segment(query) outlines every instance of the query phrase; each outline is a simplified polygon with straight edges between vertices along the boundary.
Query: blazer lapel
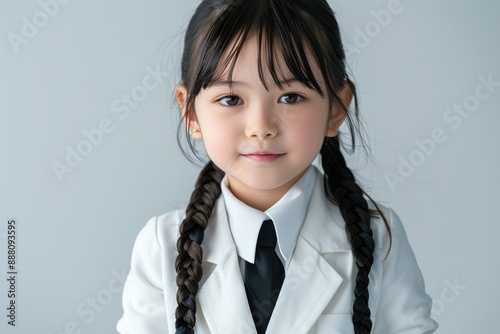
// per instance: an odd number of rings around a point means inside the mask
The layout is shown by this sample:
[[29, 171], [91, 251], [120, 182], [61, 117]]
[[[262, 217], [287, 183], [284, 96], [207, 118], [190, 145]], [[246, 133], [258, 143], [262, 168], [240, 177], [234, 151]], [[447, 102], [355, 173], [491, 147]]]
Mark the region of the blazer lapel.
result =
[[303, 239], [301, 237], [297, 243], [297, 247], [275, 307], [267, 331], [269, 333], [307, 333], [309, 329], [313, 326], [322, 312], [326, 307], [341, 284], [343, 279], [315, 249]]
[[198, 302], [198, 312], [201, 312], [206, 322], [207, 328], [202, 329], [203, 323], [196, 324], [199, 333], [212, 333], [231, 334], [240, 333], [257, 334], [248, 303], [239, 265], [236, 247], [231, 235], [222, 197], [217, 202], [217, 206], [205, 233], [205, 239], [203, 243], [204, 254], [203, 269], [203, 276], [197, 296]]
[[[346, 260], [351, 256], [344, 256], [351, 251], [344, 231], [343, 220], [337, 207], [328, 202], [324, 194], [321, 173], [317, 172], [315, 187], [304, 223], [298, 238], [296, 247], [267, 330], [268, 333], [307, 333], [314, 325], [324, 310], [334, 297], [342, 283], [347, 277], [343, 277], [349, 271], [352, 261]], [[332, 257], [343, 260], [335, 260], [331, 261]]]

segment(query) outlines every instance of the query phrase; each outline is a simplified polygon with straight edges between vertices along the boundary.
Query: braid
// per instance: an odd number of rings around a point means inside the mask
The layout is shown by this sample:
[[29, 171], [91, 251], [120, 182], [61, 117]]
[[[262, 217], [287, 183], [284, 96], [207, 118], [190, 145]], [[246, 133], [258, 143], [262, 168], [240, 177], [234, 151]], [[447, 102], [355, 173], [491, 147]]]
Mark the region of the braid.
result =
[[221, 194], [220, 183], [224, 174], [211, 160], [203, 169], [198, 178], [189, 203], [186, 210], [186, 216], [180, 226], [180, 236], [177, 242], [178, 255], [175, 262], [175, 266], [177, 275], [176, 282], [178, 287], [177, 294], [176, 325], [176, 334], [193, 334], [196, 318], [196, 304], [195, 297], [198, 290], [198, 284], [202, 277], [202, 269], [201, 265], [203, 256], [203, 251], [201, 246], [204, 236], [204, 232], [206, 228], [217, 199]]
[[[340, 149], [339, 137], [326, 137], [320, 152], [322, 156], [322, 164], [325, 174], [325, 188], [328, 198], [339, 207], [341, 214], [345, 221], [345, 227], [353, 252], [358, 270], [354, 292], [355, 298], [352, 317], [354, 328], [356, 334], [367, 334], [371, 332], [372, 325], [368, 303], [369, 297], [368, 287], [370, 270], [373, 263], [373, 253], [375, 247], [372, 230], [370, 226], [370, 218], [380, 214], [384, 220], [390, 236], [388, 225], [381, 211], [376, 204], [361, 188], [355, 181], [355, 177], [348, 167]], [[377, 210], [370, 210], [362, 194], [366, 194], [375, 205]]]

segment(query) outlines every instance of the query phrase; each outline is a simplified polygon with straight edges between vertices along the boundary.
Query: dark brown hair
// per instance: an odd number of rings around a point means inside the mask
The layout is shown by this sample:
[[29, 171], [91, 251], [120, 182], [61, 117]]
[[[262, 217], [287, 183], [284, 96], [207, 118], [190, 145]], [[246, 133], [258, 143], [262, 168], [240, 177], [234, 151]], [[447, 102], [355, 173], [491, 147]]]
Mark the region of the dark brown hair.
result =
[[[260, 54], [257, 60], [261, 81], [267, 89], [267, 84], [264, 79], [264, 69], [268, 69], [275, 83], [280, 87], [281, 69], [275, 64], [277, 51], [282, 53], [284, 61], [294, 77], [308, 87], [325, 96], [345, 114], [351, 135], [352, 151], [355, 147], [355, 133], [359, 126], [359, 112], [355, 87], [346, 72], [345, 55], [338, 25], [333, 12], [325, 0], [202, 0], [189, 23], [185, 36], [181, 73], [182, 83], [187, 90], [186, 113], [182, 116], [189, 120], [194, 118], [194, 101], [199, 92], [221, 77], [227, 68], [230, 82], [233, 67], [244, 44], [250, 34], [256, 33]], [[390, 230], [381, 210], [371, 198], [357, 183], [340, 150], [341, 142], [339, 136], [326, 137], [320, 151], [324, 173], [324, 186], [329, 200], [339, 206], [358, 269], [354, 291], [353, 323], [356, 334], [371, 332], [372, 326], [368, 304], [369, 273], [372, 265], [375, 246], [370, 225], [371, 218], [382, 217], [390, 237]], [[178, 254], [176, 265], [178, 290], [177, 295], [176, 326], [177, 334], [194, 333], [196, 306], [195, 298], [202, 275], [201, 265], [203, 254], [201, 245], [206, 227], [217, 199], [221, 195], [220, 183], [224, 173], [210, 160], [201, 172], [186, 211], [186, 216], [180, 227], [180, 237], [177, 244]], [[354, 93], [355, 104], [354, 113], [349, 111], [349, 106], [344, 105], [339, 94], [346, 83]], [[375, 204], [376, 210], [369, 209], [364, 194]], [[314, 71], [310, 63], [310, 54], [321, 72]], [[229, 55], [223, 59], [222, 55], [230, 45]], [[319, 74], [324, 79], [325, 87], [320, 86]], [[191, 150], [197, 154], [192, 142], [188, 140]], [[183, 119], [179, 126], [189, 123]]]

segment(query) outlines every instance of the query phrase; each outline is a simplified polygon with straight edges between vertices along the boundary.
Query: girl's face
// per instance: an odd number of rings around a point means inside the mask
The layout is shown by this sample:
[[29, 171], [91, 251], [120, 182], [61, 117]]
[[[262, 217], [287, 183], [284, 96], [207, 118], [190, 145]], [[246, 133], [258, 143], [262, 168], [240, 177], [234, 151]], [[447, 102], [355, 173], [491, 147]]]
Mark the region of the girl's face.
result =
[[[283, 89], [278, 88], [268, 70], [264, 71], [264, 78], [269, 90], [266, 90], [259, 77], [257, 40], [254, 36], [246, 41], [236, 62], [232, 76], [232, 86], [227, 80], [227, 69], [220, 79], [201, 91], [195, 98], [195, 115], [188, 124], [189, 128], [200, 131], [192, 133], [195, 139], [202, 139], [208, 154], [214, 163], [227, 174], [230, 189], [236, 197], [251, 207], [265, 211], [280, 199], [306, 171], [319, 152], [325, 136], [335, 136], [345, 116], [338, 108], [332, 106], [329, 100], [295, 79], [288, 69], [283, 59], [277, 59], [276, 64], [283, 73]], [[177, 88], [177, 98], [184, 111], [186, 92], [183, 86]], [[348, 106], [352, 95], [346, 87], [341, 95]], [[325, 87], [322, 79], [318, 81]]]

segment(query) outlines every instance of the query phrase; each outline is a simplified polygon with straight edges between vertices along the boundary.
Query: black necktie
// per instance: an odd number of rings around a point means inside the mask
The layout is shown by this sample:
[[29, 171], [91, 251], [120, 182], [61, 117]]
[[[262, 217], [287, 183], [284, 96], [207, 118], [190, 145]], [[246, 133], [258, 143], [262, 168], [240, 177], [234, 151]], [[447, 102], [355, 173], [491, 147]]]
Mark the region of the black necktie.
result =
[[277, 255], [275, 251], [277, 240], [274, 224], [271, 220], [265, 220], [262, 225], [258, 237], [255, 258], [255, 264], [245, 262], [245, 269], [244, 280], [246, 292], [250, 308], [258, 334], [264, 334], [278, 297], [284, 278], [284, 269], [282, 263]]

